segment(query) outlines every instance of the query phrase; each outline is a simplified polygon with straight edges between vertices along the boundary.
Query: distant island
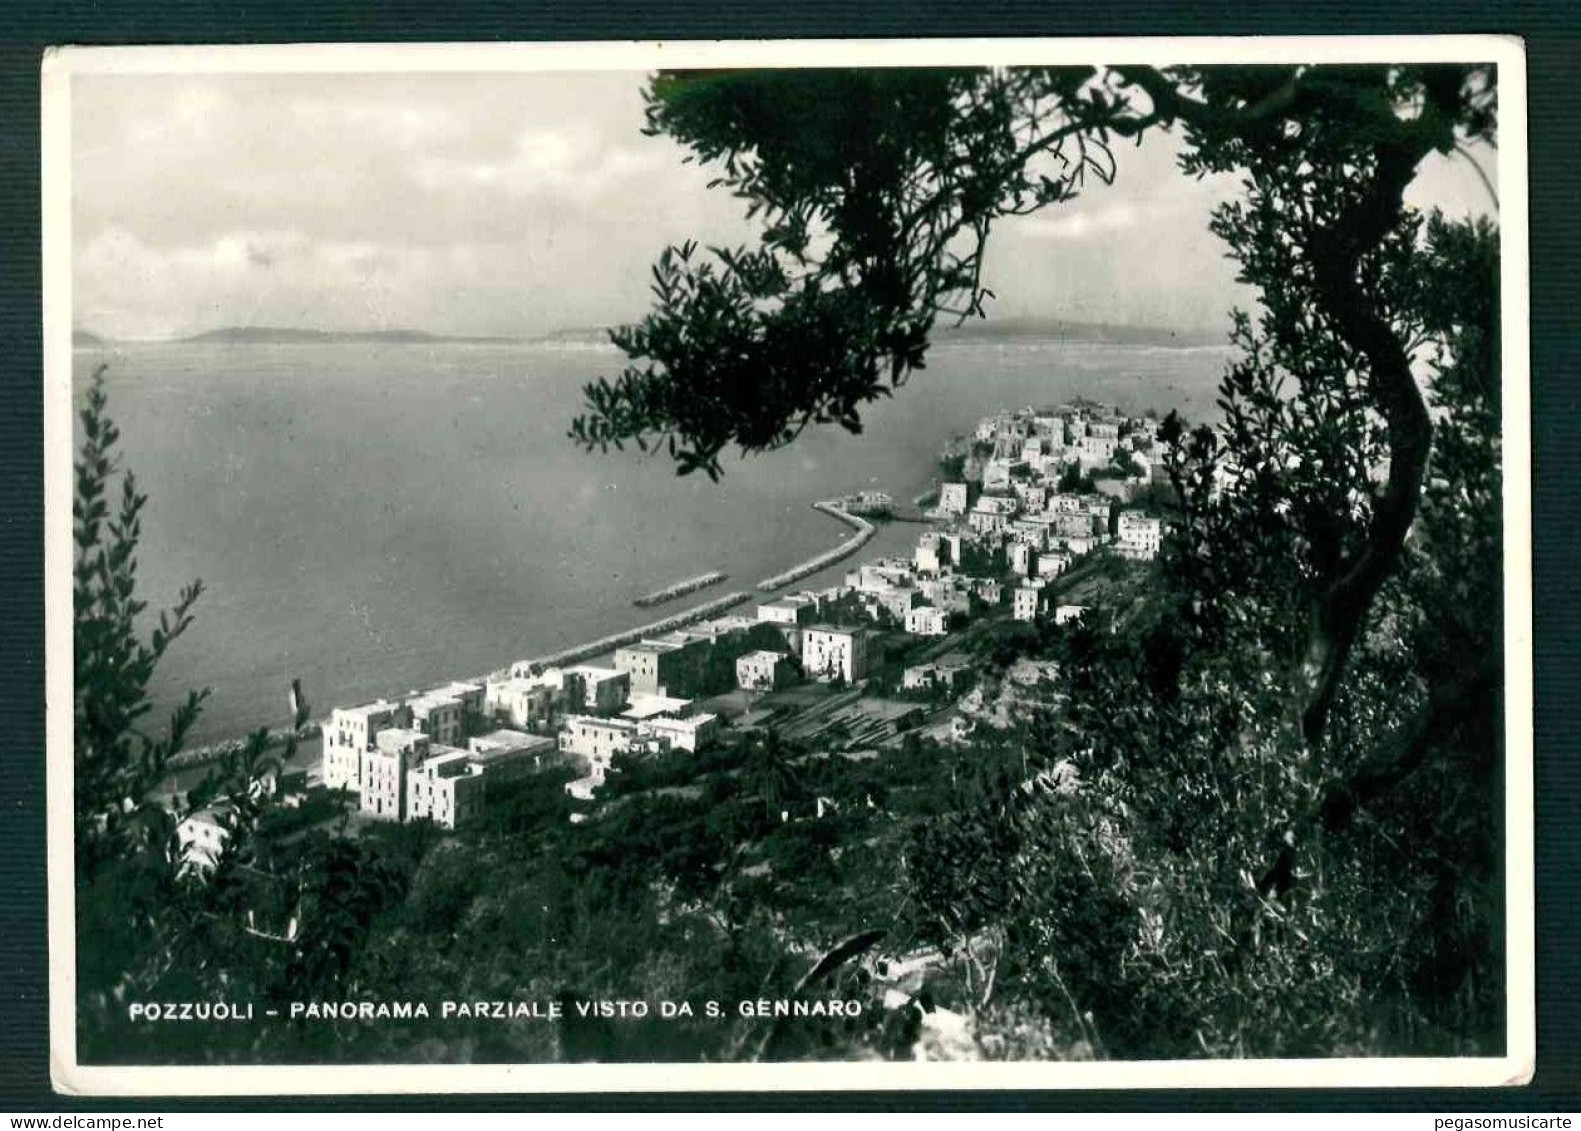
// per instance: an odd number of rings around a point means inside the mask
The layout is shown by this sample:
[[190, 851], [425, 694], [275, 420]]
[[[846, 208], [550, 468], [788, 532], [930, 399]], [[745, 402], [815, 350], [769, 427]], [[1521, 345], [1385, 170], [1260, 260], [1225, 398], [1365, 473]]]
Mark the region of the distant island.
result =
[[940, 324], [935, 331], [936, 341], [987, 341], [1003, 339], [1054, 339], [1122, 345], [1184, 347], [1225, 345], [1227, 338], [1225, 332], [1201, 330], [1178, 330], [1160, 327], [1071, 321], [1027, 317], [999, 319], [973, 319], [959, 326]]
[[[419, 344], [471, 343], [479, 344], [509, 344], [523, 339], [507, 337], [446, 335], [408, 329], [348, 331], [282, 327], [235, 326], [219, 328], [188, 336], [137, 344], [325, 344], [348, 343]], [[120, 343], [79, 327], [73, 331], [73, 345], [81, 347], [101, 347]]]
[[[412, 329], [362, 330], [332, 330], [288, 327], [230, 326], [163, 341], [159, 344], [316, 344], [361, 343], [422, 345], [429, 344], [490, 344], [609, 345], [609, 330], [598, 327], [566, 327], [532, 337], [450, 335]], [[1223, 345], [1224, 334], [1200, 330], [1181, 331], [1164, 328], [1030, 318], [1011, 318], [998, 320], [975, 320], [960, 326], [939, 325], [934, 333], [937, 342], [985, 342], [1021, 339], [1050, 339], [1139, 346], [1191, 347]], [[78, 327], [73, 332], [74, 347], [97, 348], [120, 344], [118, 340]]]
[[275, 343], [298, 344], [321, 344], [345, 342], [371, 342], [391, 344], [482, 343], [509, 343], [519, 339], [504, 337], [447, 335], [409, 329], [346, 331], [269, 327], [225, 327], [178, 339], [181, 343], [252, 344]]
[[[996, 319], [975, 319], [956, 327], [943, 321], [936, 326], [934, 334], [936, 342], [968, 342], [1010, 339], [1053, 339], [1123, 345], [1188, 347], [1224, 345], [1227, 334], [1216, 330], [1180, 330], [1164, 327], [1072, 321], [1029, 317]], [[531, 340], [540, 343], [609, 345], [609, 330], [599, 327], [563, 327]]]

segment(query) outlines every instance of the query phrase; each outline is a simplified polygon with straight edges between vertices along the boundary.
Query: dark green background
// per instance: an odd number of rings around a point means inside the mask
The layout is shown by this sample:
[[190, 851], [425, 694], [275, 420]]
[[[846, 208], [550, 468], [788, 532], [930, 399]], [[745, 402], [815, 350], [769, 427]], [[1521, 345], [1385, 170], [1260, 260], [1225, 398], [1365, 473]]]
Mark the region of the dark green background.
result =
[[[1581, 863], [1577, 851], [1581, 777], [1578, 761], [1581, 605], [1573, 562], [1581, 543], [1581, 251], [1581, 171], [1581, 5], [1563, 0], [1504, 3], [1187, 3], [1177, 0], [1086, 5], [985, 0], [886, 0], [864, 4], [746, 0], [730, 3], [538, 3], [305, 0], [221, 3], [181, 0], [45, 3], [15, 0], [0, 10], [0, 418], [0, 1057], [0, 1110], [275, 1110], [288, 1107], [380, 1109], [875, 1109], [1277, 1110], [1342, 1109], [1457, 1112], [1493, 1110], [1581, 1111], [1581, 961]], [[1284, 35], [1494, 33], [1520, 35], [1527, 43], [1529, 79], [1536, 712], [1538, 1072], [1531, 1088], [1499, 1091], [1237, 1092], [734, 1096], [488, 1097], [108, 1103], [55, 1097], [49, 1091], [44, 845], [41, 311], [39, 204], [39, 61], [47, 44], [674, 39], [959, 36]]]

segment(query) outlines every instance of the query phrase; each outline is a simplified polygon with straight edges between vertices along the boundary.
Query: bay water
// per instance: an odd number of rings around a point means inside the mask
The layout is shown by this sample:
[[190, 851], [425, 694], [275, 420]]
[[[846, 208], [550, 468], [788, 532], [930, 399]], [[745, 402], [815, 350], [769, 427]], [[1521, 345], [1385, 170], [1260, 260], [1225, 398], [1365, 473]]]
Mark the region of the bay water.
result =
[[[78, 348], [74, 366], [78, 402], [91, 372], [104, 364], [111, 416], [122, 430], [121, 456], [149, 496], [140, 551], [139, 591], [154, 612], [171, 604], [183, 584], [201, 577], [205, 587], [192, 627], [172, 648], [156, 674], [157, 717], [165, 716], [189, 687], [213, 690], [193, 743], [287, 723], [290, 681], [299, 679], [317, 717], [330, 709], [486, 671], [638, 625], [758, 581], [841, 542], [849, 530], [808, 504], [861, 488], [881, 489], [907, 501], [932, 483], [942, 442], [993, 410], [1088, 397], [1134, 411], [1180, 409], [1191, 418], [1208, 419], [1227, 350], [1009, 338], [938, 344], [904, 389], [865, 410], [862, 435], [814, 427], [786, 450], [727, 462], [723, 481], [677, 476], [667, 458], [634, 452], [587, 453], [566, 438], [586, 381], [617, 373], [622, 357], [609, 347], [560, 343], [161, 343]], [[655, 608], [635, 608], [633, 598], [715, 568], [731, 575], [724, 583]], [[898, 522], [883, 526], [859, 557], [909, 552], [919, 528]], [[848, 568], [842, 563], [803, 584], [827, 583]]]

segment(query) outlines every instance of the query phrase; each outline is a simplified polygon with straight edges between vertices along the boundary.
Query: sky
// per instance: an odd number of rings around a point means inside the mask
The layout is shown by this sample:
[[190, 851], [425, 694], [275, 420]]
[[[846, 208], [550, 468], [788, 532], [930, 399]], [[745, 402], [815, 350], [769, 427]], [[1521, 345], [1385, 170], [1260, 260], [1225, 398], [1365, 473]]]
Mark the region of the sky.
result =
[[[739, 244], [754, 239], [740, 200], [706, 186], [710, 171], [686, 163], [673, 141], [642, 136], [641, 72], [557, 74], [201, 75], [77, 75], [72, 97], [73, 299], [75, 325], [114, 339], [161, 339], [238, 325], [354, 330], [415, 329], [444, 334], [523, 337], [638, 320], [649, 306], [649, 266], [666, 243]], [[991, 317], [1042, 317], [1211, 332], [1224, 330], [1229, 307], [1251, 302], [1206, 226], [1211, 208], [1237, 192], [1233, 178], [1189, 180], [1175, 171], [1175, 141], [1159, 136], [1118, 152], [1114, 185], [1094, 185], [1074, 202], [995, 226], [983, 280], [996, 294]], [[1431, 158], [1408, 199], [1455, 214], [1490, 210], [1489, 194], [1465, 159]], [[1479, 156], [1491, 178], [1491, 153]]]

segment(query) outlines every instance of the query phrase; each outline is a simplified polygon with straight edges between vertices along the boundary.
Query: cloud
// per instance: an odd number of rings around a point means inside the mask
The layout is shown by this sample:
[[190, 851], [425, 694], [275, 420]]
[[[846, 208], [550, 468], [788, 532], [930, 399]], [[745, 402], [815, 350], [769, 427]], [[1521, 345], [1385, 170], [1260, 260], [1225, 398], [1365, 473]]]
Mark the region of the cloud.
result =
[[1067, 213], [1056, 212], [1036, 215], [1020, 228], [1023, 234], [1030, 239], [1056, 241], [1090, 240], [1135, 229], [1141, 221], [1141, 213], [1135, 205], [1128, 201], [1114, 205]]
[[[344, 328], [409, 327], [456, 333], [523, 334], [633, 320], [649, 307], [649, 265], [664, 245], [692, 238], [721, 245], [752, 241], [741, 202], [705, 184], [715, 171], [684, 163], [674, 142], [642, 135], [641, 73], [80, 76], [73, 81], [73, 226], [76, 318], [110, 335], [161, 336], [247, 322]], [[1219, 244], [1205, 229], [1212, 206], [1237, 191], [1232, 178], [1187, 179], [1177, 171], [1175, 141], [1158, 135], [1115, 152], [1116, 183], [1090, 183], [1080, 197], [1031, 217], [1002, 221], [990, 241], [985, 280], [997, 293], [995, 313], [1216, 327], [1231, 302], [1245, 302]], [[1487, 195], [1466, 161], [1430, 161], [1410, 199], [1475, 207]]]

